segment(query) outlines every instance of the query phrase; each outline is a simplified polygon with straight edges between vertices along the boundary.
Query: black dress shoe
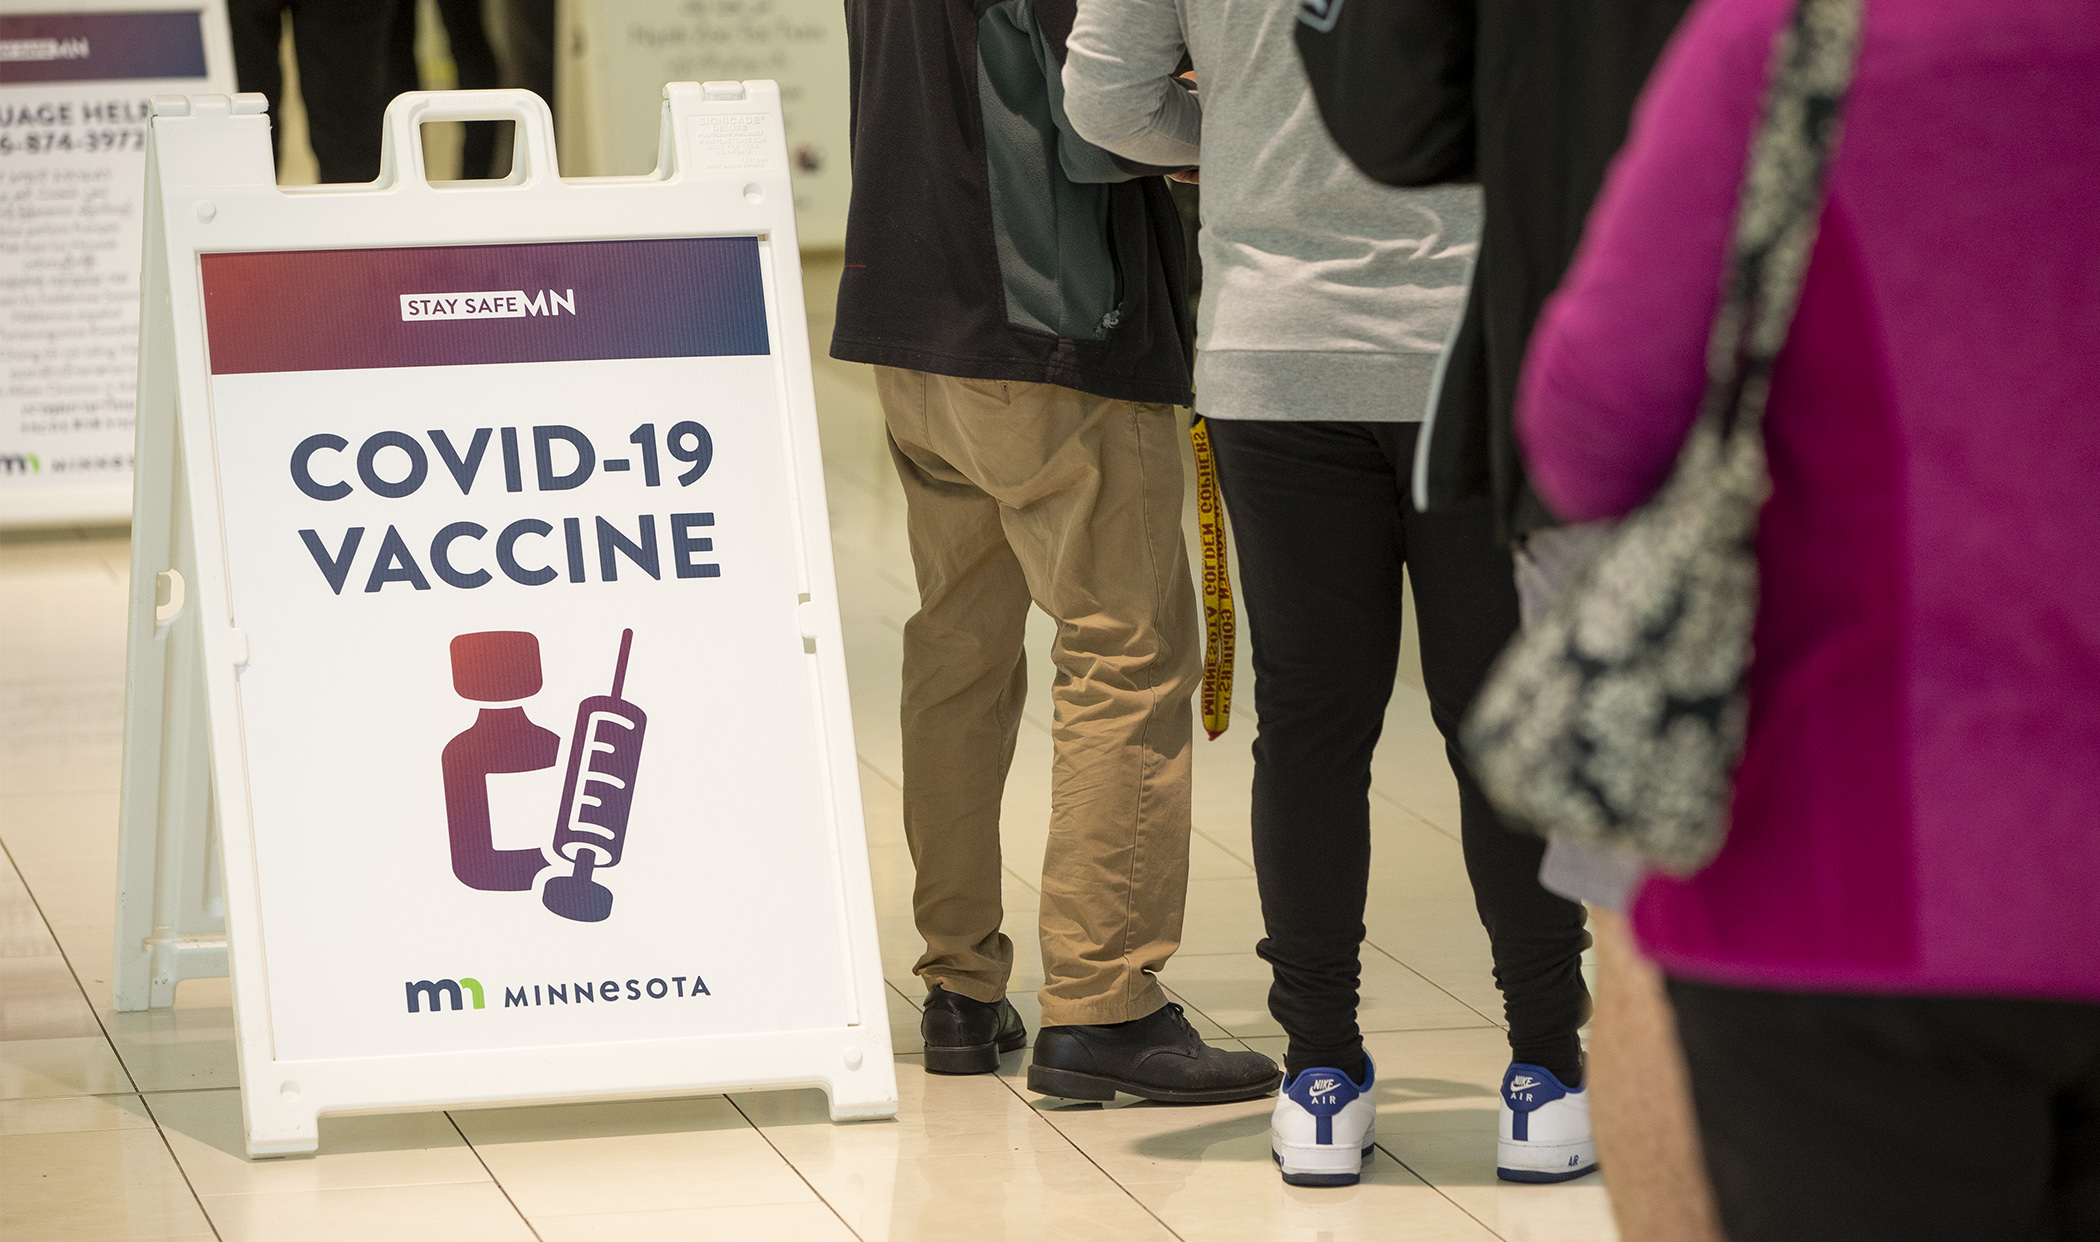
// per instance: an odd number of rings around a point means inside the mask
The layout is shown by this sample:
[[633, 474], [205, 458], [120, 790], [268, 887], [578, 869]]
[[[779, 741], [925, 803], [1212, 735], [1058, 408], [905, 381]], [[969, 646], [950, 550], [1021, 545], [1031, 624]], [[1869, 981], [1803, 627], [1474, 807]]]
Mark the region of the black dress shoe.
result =
[[1117, 1024], [1045, 1026], [1039, 1030], [1027, 1085], [1032, 1092], [1071, 1099], [1109, 1101], [1120, 1091], [1151, 1100], [1174, 1103], [1217, 1103], [1257, 1098], [1275, 1091], [1283, 1074], [1270, 1058], [1255, 1052], [1232, 1051], [1207, 1045], [1185, 1018], [1181, 1005], [1170, 1002], [1147, 1017]]
[[930, 1073], [960, 1075], [996, 1072], [1000, 1054], [1022, 1048], [1027, 1040], [1025, 1025], [1011, 1003], [1003, 998], [995, 1003], [980, 1002], [936, 986], [929, 988], [921, 1023], [926, 1070]]

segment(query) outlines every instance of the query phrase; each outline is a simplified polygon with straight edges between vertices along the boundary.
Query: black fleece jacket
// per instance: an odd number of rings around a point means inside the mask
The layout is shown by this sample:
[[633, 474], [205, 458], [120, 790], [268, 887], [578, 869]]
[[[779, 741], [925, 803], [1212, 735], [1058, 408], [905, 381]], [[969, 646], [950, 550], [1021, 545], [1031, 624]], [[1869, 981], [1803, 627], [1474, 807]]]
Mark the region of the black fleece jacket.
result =
[[1189, 404], [1194, 326], [1186, 304], [1182, 230], [1160, 170], [1129, 164], [1080, 139], [1063, 116], [1060, 72], [1077, 0], [846, 0], [851, 78], [853, 187], [832, 357], [969, 378], [1046, 382], [1120, 400]]
[[1421, 452], [1422, 498], [1432, 510], [1490, 497], [1505, 540], [1558, 522], [1530, 488], [1512, 429], [1512, 402], [1527, 342], [1541, 307], [1567, 269], [1608, 163], [1625, 138], [1633, 104], [1689, 0], [1304, 0], [1298, 32], [1299, 49], [1325, 122], [1340, 148], [1372, 178], [1400, 187], [1477, 179], [1484, 189], [1484, 225], [1473, 285]]

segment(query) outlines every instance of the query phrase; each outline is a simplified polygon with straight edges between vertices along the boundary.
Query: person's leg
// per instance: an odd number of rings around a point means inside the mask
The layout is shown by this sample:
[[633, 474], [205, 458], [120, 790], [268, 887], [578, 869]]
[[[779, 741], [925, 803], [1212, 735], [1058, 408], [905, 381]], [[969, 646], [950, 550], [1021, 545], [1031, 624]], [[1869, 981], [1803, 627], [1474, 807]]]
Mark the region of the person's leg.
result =
[[1496, 658], [1518, 629], [1518, 604], [1510, 555], [1497, 541], [1491, 511], [1484, 505], [1427, 513], [1414, 512], [1405, 499], [1405, 467], [1411, 462], [1418, 424], [1387, 424], [1388, 448], [1400, 468], [1408, 573], [1412, 583], [1425, 688], [1459, 788], [1462, 842], [1478, 914], [1490, 937], [1496, 983], [1502, 994], [1514, 1061], [1544, 1067], [1572, 1088], [1584, 1079], [1579, 1029], [1589, 1014], [1589, 996], [1580, 971], [1580, 955], [1588, 942], [1582, 906], [1547, 891], [1538, 880], [1543, 841], [1505, 826], [1471, 775], [1457, 741], [1458, 730]]
[[1372, 432], [1363, 424], [1211, 420], [1209, 426], [1235, 547], [1252, 651], [1258, 717], [1251, 805], [1253, 849], [1266, 933], [1257, 950], [1274, 970], [1269, 1009], [1289, 1038], [1286, 1073], [1329, 1067], [1361, 1081], [1364, 1051], [1356, 1017], [1370, 851], [1368, 804], [1370, 766], [1397, 669], [1402, 609], [1400, 520], [1396, 497], [1404, 483]]
[[2026, 1242], [2088, 1235], [2058, 1231], [2069, 1179], [2060, 1165], [2063, 1112], [2078, 1083], [2092, 1081], [2099, 1010], [2091, 1006], [2016, 1000], [1794, 994], [1722, 988], [1673, 979], [1668, 984], [1688, 1065], [1702, 1138], [1723, 1228], [1733, 1242]]
[[[484, 23], [483, 0], [438, 0], [438, 8], [445, 30], [460, 89], [475, 90], [496, 88], [500, 81], [495, 52]], [[469, 180], [491, 176], [492, 158], [499, 128], [508, 135], [510, 123], [481, 121], [464, 123], [460, 176]], [[406, 0], [399, 0], [412, 13], [414, 6]]]
[[1041, 993], [1044, 1026], [1117, 1024], [1147, 1016], [1166, 1002], [1155, 975], [1178, 945], [1187, 879], [1192, 698], [1201, 674], [1201, 640], [1180, 523], [1183, 495], [1176, 415], [1169, 407], [1105, 399], [1054, 385], [934, 377], [930, 389], [936, 448], [1000, 504], [1001, 523], [1035, 601], [1057, 622], [1052, 816], [1044, 865], [1041, 933], [1046, 980]]
[[504, 85], [532, 90], [540, 95], [552, 108], [555, 103], [556, 0], [501, 0], [503, 20], [502, 79]]
[[267, 101], [274, 158], [281, 165], [281, 117], [283, 90], [281, 55], [284, 0], [229, 0], [227, 10], [235, 63], [237, 90], [264, 94]]
[[396, 0], [386, 36], [385, 61], [382, 71], [384, 99], [390, 100], [400, 94], [422, 89], [417, 46], [420, 23], [418, 0]]
[[1046, 978], [1042, 993], [1043, 1025], [1110, 1024], [1144, 1017], [1166, 1002], [1156, 977], [1180, 943], [1188, 877], [1194, 694], [1200, 685], [1203, 640], [1181, 526], [1184, 493], [1178, 437], [1181, 423], [1172, 407], [1100, 400], [1045, 385], [1031, 386], [1048, 407], [1075, 407], [1072, 445], [1091, 461], [1092, 479], [1073, 487], [1058, 486], [1057, 479], [1074, 462], [1053, 457], [1044, 472], [1017, 490], [1007, 487], [1006, 528], [1039, 599], [1057, 623], [1052, 817], [1044, 870], [1041, 931]]
[[[556, 17], [554, 0], [500, 0], [502, 41], [499, 50], [500, 85], [534, 90], [553, 110], [555, 106], [554, 59]], [[500, 179], [510, 172], [514, 143], [514, 124], [500, 121], [496, 126], [488, 176]]]
[[292, 0], [294, 41], [310, 140], [323, 183], [356, 183], [374, 180], [379, 173], [383, 117], [388, 97], [387, 51], [397, 0]]
[[914, 969], [926, 982], [982, 1003], [1003, 998], [1012, 964], [1012, 944], [1000, 929], [1003, 917], [999, 825], [1002, 792], [1014, 750], [1026, 688], [1023, 644], [1029, 590], [1000, 525], [999, 505], [939, 454], [929, 422], [929, 392], [939, 380], [924, 373], [877, 367], [876, 379], [898, 474], [906, 497], [908, 530], [920, 597], [920, 610], [905, 624], [902, 723], [905, 829], [916, 869], [913, 912], [927, 948]]
[[1723, 1242], [1691, 1103], [1687, 1072], [1662, 974], [1640, 953], [1624, 916], [1598, 907], [1590, 912], [1597, 951], [1597, 995], [1588, 1053], [1591, 1106], [1599, 1157], [1622, 1242]]
[[2058, 1238], [2066, 1242], [2100, 1242], [2100, 1049], [2093, 1046], [2100, 1038], [2100, 1007], [2094, 1007], [2087, 1028], [2087, 1058], [2073, 1070], [2068, 1084], [2055, 1101], [2055, 1161], [2052, 1173], [2052, 1204]]
[[[998, 521], [1034, 599], [1056, 622], [1051, 822], [1042, 882], [1043, 1018], [1027, 1077], [1030, 1089], [1047, 1095], [1107, 1101], [1120, 1091], [1180, 1103], [1226, 1102], [1265, 1094], [1276, 1086], [1277, 1068], [1264, 1055], [1206, 1045], [1177, 1005], [1168, 1004], [1155, 975], [1178, 945], [1187, 882], [1193, 697], [1202, 665], [1195, 605], [1179, 523], [1182, 498], [1177, 420], [1169, 407], [1107, 400], [1057, 386], [926, 376], [920, 386], [924, 444], [932, 457], [998, 502]], [[1016, 662], [1011, 705], [1019, 711], [1021, 674]], [[1007, 755], [1013, 728], [1000, 717]], [[1015, 652], [1024, 604], [1013, 617]]]

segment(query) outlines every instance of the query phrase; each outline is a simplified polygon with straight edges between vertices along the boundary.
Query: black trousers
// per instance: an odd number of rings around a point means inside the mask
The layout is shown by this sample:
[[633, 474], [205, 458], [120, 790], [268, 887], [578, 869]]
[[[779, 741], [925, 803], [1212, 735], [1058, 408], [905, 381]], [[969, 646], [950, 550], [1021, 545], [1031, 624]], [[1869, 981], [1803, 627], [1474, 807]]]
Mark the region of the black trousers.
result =
[[555, 103], [555, 73], [556, 23], [555, 0], [502, 0], [506, 41], [506, 57], [503, 63], [504, 85], [530, 89], [541, 95], [552, 107]]
[[[493, 89], [500, 83], [496, 54], [484, 25], [482, 0], [436, 0], [457, 76], [458, 90]], [[418, 7], [416, 0], [398, 0], [388, 38], [387, 99], [422, 88], [416, 50]], [[464, 123], [460, 172], [461, 179], [477, 179], [508, 174], [510, 150], [505, 146], [502, 173], [494, 172], [494, 152], [499, 141], [509, 144], [512, 126], [509, 122], [476, 121]]]
[[2100, 1239], [2100, 1006], [2029, 1000], [1797, 994], [1713, 987], [1672, 979], [1669, 988], [1689, 1069], [1705, 1154], [1725, 1231], [1734, 1242], [2030, 1242]]
[[[239, 90], [265, 94], [272, 117], [272, 145], [281, 143], [282, 72], [279, 59], [282, 13], [291, 12], [301, 95], [306, 111], [310, 140], [324, 184], [372, 181], [379, 173], [383, 114], [389, 100], [386, 52], [396, 0], [229, 0], [229, 17]], [[400, 0], [401, 4], [412, 8], [414, 0]]]
[[1418, 424], [1210, 420], [1252, 645], [1258, 725], [1252, 805], [1253, 845], [1266, 932], [1257, 950], [1274, 967], [1271, 1012], [1289, 1036], [1289, 1069], [1351, 1065], [1362, 1050], [1356, 1015], [1370, 854], [1368, 797], [1371, 760], [1396, 675], [1401, 634], [1403, 566], [1412, 581], [1425, 688], [1460, 788], [1462, 844], [1479, 916], [1488, 933], [1515, 1057], [1571, 1078], [1580, 1073], [1579, 1028], [1590, 1006], [1578, 959], [1588, 940], [1581, 906], [1547, 892], [1537, 880], [1544, 842], [1504, 827], [1465, 768], [1454, 735], [1493, 661], [1519, 625], [1511, 557], [1496, 541], [1490, 509], [1419, 514], [1407, 494]]

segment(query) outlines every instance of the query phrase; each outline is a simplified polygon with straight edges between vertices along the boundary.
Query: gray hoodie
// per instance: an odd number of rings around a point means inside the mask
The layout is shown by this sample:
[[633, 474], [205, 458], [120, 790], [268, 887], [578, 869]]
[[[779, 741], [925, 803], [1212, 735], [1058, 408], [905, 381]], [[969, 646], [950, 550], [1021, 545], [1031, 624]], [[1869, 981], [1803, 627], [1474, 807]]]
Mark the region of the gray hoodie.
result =
[[[1079, 0], [1063, 75], [1066, 115], [1081, 137], [1128, 159], [1159, 166], [1201, 165], [1203, 293], [1197, 313], [1196, 409], [1217, 418], [1371, 421], [1418, 421], [1426, 411], [1437, 362], [1461, 314], [1480, 221], [1479, 191], [1469, 186], [1406, 191], [1380, 185], [1359, 172], [1334, 144], [1321, 120], [1293, 41], [1300, 0]], [[1172, 77], [1187, 50], [1201, 90], [1192, 93]]]

